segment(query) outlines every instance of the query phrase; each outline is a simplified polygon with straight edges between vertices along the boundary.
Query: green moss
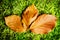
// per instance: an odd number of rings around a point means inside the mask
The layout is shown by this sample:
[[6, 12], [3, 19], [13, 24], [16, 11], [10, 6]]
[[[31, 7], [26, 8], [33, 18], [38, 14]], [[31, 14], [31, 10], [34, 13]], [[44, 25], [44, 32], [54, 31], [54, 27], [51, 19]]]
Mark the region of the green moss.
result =
[[[1, 0], [0, 3], [0, 40], [60, 40], [60, 0]], [[35, 4], [35, 5], [39, 11], [39, 14], [45, 13], [55, 15], [56, 16], [58, 20], [57, 20], [55, 28], [49, 33], [47, 34], [34, 34], [29, 31], [28, 31], [24, 33], [17, 33], [8, 28], [5, 23], [4, 18], [6, 16], [14, 14], [21, 16], [21, 15], [26, 8], [30, 5], [33, 5], [31, 4]]]

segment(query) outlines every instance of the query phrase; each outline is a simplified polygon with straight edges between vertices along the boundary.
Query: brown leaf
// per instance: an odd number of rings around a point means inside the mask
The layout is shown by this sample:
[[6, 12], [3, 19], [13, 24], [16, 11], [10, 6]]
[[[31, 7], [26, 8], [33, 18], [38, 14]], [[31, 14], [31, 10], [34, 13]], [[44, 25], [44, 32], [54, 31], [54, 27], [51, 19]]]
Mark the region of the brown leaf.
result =
[[24, 11], [24, 13], [22, 15], [22, 21], [24, 28], [28, 28], [31, 23], [36, 19], [38, 15], [38, 11], [34, 5], [34, 4], [30, 6]]
[[56, 20], [56, 17], [52, 15], [46, 14], [42, 14], [44, 15], [39, 16], [32, 24], [30, 27], [30, 29], [33, 33], [42, 34], [47, 33], [52, 29], [54, 28]]
[[19, 16], [15, 15], [10, 15], [12, 16], [5, 17], [5, 21], [7, 26], [11, 29], [17, 32], [21, 32], [25, 31], [25, 30], [22, 25], [21, 22], [21, 18]]

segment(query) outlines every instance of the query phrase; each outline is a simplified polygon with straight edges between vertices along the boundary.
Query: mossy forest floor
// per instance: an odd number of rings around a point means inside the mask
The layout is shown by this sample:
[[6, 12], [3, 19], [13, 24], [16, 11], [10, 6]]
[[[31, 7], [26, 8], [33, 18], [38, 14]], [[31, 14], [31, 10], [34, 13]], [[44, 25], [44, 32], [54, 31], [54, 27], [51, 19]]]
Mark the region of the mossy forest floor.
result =
[[[0, 40], [60, 40], [60, 0], [0, 0]], [[28, 30], [27, 32], [21, 33], [17, 33], [13, 31], [10, 29], [9, 30], [9, 26], [8, 28], [6, 24], [5, 25], [4, 17], [6, 16], [15, 14], [21, 16], [21, 15], [26, 8], [30, 5], [31, 5], [34, 4], [37, 8], [39, 10], [39, 14], [42, 14], [43, 13], [55, 15], [57, 17], [57, 21], [55, 27], [50, 33], [46, 34], [34, 34]]]

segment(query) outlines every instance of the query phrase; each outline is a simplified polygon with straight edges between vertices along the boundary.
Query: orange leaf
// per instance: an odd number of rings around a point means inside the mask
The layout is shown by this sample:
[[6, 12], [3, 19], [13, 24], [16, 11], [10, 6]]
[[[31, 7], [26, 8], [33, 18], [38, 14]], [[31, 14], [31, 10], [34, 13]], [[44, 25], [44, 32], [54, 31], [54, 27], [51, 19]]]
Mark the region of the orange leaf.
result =
[[44, 33], [42, 34], [47, 33], [50, 31], [50, 30], [54, 28], [56, 20], [56, 17], [52, 15], [46, 14], [42, 14], [44, 15], [39, 16], [32, 24], [30, 27], [31, 31], [34, 33], [38, 33], [39, 34]]
[[21, 23], [21, 18], [19, 16], [15, 15], [10, 15], [12, 16], [5, 17], [5, 21], [7, 26], [11, 29], [17, 32], [21, 32], [25, 30], [24, 29]]
[[30, 6], [24, 11], [24, 13], [22, 15], [22, 21], [24, 28], [28, 28], [31, 23], [36, 19], [38, 15], [38, 11], [34, 5], [34, 4]]

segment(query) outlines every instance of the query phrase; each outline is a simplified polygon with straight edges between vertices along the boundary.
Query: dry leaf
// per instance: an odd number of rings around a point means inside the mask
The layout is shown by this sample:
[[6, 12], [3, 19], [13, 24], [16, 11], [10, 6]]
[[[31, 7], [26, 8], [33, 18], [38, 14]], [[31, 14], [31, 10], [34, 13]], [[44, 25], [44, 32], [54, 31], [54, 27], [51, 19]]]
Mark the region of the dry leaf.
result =
[[56, 19], [56, 17], [52, 15], [44, 14], [40, 16], [32, 23], [31, 27], [30, 25], [30, 30], [34, 33], [40, 34], [49, 33], [47, 32], [51, 31], [51, 29], [53, 29], [55, 25]]
[[24, 28], [26, 28], [27, 29], [32, 22], [36, 19], [38, 15], [38, 11], [34, 5], [34, 4], [30, 6], [26, 9], [22, 15], [22, 21]]
[[25, 30], [22, 25], [21, 22], [21, 18], [19, 16], [15, 15], [10, 15], [12, 16], [5, 17], [5, 21], [7, 26], [11, 29], [17, 32], [21, 32], [25, 31]]

